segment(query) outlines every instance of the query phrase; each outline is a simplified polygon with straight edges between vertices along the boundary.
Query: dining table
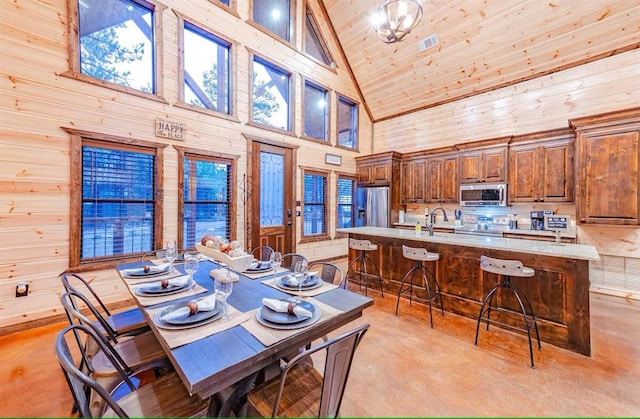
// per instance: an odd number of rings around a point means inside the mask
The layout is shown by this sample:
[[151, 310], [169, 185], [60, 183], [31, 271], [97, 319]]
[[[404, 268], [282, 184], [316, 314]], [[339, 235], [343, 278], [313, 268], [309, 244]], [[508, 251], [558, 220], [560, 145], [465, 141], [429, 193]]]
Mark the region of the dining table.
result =
[[[140, 291], [140, 286], [150, 281], [157, 281], [161, 276], [144, 277], [130, 276], [126, 273], [148, 266], [162, 265], [162, 260], [117, 264], [116, 269], [144, 314], [151, 329], [164, 349], [168, 358], [190, 394], [206, 399], [243, 380], [261, 373], [264, 380], [270, 378], [263, 371], [271, 371], [272, 376], [279, 371], [280, 360], [297, 353], [300, 349], [361, 317], [364, 309], [374, 304], [371, 298], [325, 282], [317, 290], [303, 291], [302, 297], [295, 297], [297, 290], [282, 289], [276, 282], [290, 273], [287, 269], [281, 268], [257, 274], [242, 272], [231, 272], [235, 280], [232, 292], [227, 299], [228, 309], [224, 317], [192, 327], [174, 329], [161, 326], [158, 316], [172, 307], [185, 306], [195, 299], [202, 299], [214, 294], [214, 273], [222, 267], [213, 260], [202, 257], [198, 269], [193, 275], [193, 284], [185, 290], [167, 295], [148, 296]], [[268, 327], [260, 318], [264, 298], [271, 299], [285, 299], [298, 298], [312, 304], [316, 309], [314, 316], [321, 312], [311, 323], [303, 327], [293, 326], [285, 329]], [[168, 277], [184, 274], [183, 264], [175, 264]]]

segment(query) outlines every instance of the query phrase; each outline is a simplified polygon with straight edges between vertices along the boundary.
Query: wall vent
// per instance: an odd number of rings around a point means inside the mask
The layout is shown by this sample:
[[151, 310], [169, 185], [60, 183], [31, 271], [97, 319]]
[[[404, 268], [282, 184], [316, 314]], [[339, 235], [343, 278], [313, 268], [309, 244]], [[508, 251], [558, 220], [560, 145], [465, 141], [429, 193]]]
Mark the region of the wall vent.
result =
[[418, 42], [420, 51], [424, 51], [436, 45], [438, 42], [437, 34], [434, 33], [424, 38]]

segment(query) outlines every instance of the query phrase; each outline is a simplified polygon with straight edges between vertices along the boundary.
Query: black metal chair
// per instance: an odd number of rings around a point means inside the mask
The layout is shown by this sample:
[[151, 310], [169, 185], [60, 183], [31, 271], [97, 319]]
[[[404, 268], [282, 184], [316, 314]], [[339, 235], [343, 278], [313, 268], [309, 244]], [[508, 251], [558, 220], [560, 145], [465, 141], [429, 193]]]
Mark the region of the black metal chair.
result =
[[325, 283], [337, 284], [340, 288], [347, 289], [347, 282], [345, 279], [344, 274], [340, 267], [332, 263], [328, 262], [314, 262], [309, 265], [308, 271], [320, 270], [319, 275]]
[[[66, 327], [58, 334], [55, 345], [55, 352], [72, 394], [80, 417], [118, 416], [123, 418], [132, 417], [155, 417], [204, 416], [208, 414], [209, 403], [189, 394], [178, 376], [174, 371], [156, 378], [150, 382], [145, 383], [127, 373], [117, 354], [96, 331], [86, 325], [74, 324]], [[80, 362], [74, 356], [77, 352], [70, 349], [68, 341], [70, 332], [74, 335], [73, 339], [80, 335], [83, 340], [92, 341], [104, 353], [105, 361], [111, 365], [116, 372], [119, 384], [110, 392], [91, 376], [77, 367]], [[102, 401], [96, 405], [100, 407], [92, 406], [91, 394]], [[124, 394], [120, 397], [116, 397], [117, 394]]]
[[298, 253], [287, 253], [282, 255], [282, 267], [285, 268], [292, 270], [295, 266], [296, 263], [300, 261], [307, 261], [306, 257]]
[[274, 251], [274, 249], [269, 246], [259, 246], [255, 248], [254, 248], [251, 253], [253, 254], [254, 258], [258, 259], [260, 261], [269, 261], [271, 255]]
[[[480, 325], [482, 321], [486, 322], [486, 328], [488, 331], [490, 323], [498, 324], [504, 328], [526, 332], [528, 338], [531, 368], [535, 368], [534, 363], [533, 348], [531, 334], [532, 329], [535, 331], [539, 350], [541, 347], [536, 317], [528, 297], [511, 282], [511, 277], [532, 277], [536, 274], [534, 269], [524, 266], [520, 260], [505, 260], [492, 258], [482, 255], [480, 262], [480, 266], [483, 271], [495, 274], [499, 276], [500, 280], [486, 295], [483, 299], [477, 321], [475, 341], [475, 345], [477, 345]], [[494, 297], [501, 289], [508, 291], [516, 298], [520, 312], [522, 315], [524, 325], [523, 327], [502, 321], [498, 317], [491, 319], [492, 304]], [[495, 311], [501, 310], [496, 307]]]
[[[247, 398], [248, 406], [248, 416], [263, 417], [337, 417], [339, 412], [354, 355], [359, 344], [370, 325], [365, 324], [302, 352], [286, 363], [280, 375], [257, 386], [249, 394]], [[326, 350], [324, 374], [320, 374], [310, 363], [306, 362], [309, 357], [320, 350]]]

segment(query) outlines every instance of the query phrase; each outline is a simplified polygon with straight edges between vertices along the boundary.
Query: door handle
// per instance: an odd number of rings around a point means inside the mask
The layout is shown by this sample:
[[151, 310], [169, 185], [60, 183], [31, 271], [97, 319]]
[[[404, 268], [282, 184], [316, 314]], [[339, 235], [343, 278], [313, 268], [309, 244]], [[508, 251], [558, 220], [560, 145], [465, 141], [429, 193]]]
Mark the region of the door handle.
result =
[[290, 218], [292, 217], [292, 211], [293, 210], [289, 209], [287, 211], [287, 217]]

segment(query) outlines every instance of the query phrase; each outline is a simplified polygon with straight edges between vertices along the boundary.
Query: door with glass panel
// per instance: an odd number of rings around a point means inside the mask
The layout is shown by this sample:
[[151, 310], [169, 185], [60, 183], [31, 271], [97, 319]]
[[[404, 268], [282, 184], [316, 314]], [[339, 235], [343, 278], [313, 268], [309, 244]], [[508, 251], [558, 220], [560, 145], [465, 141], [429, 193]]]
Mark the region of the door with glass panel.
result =
[[293, 194], [295, 183], [295, 177], [293, 157], [293, 149], [286, 147], [254, 141], [252, 145], [252, 155], [250, 172], [251, 191], [247, 215], [249, 248], [266, 245], [283, 253], [294, 251], [293, 236], [295, 229], [294, 201]]

